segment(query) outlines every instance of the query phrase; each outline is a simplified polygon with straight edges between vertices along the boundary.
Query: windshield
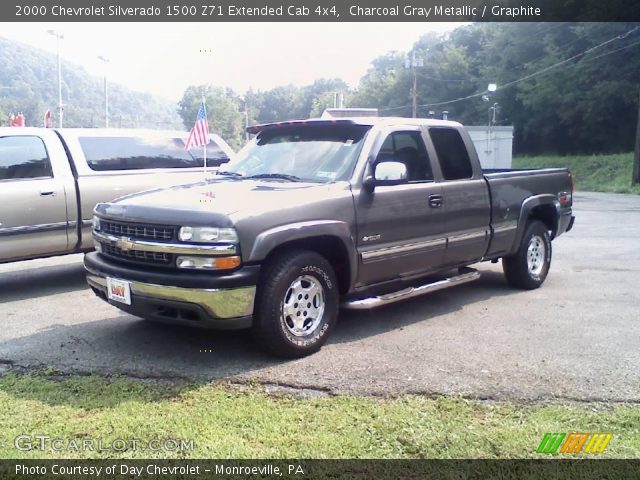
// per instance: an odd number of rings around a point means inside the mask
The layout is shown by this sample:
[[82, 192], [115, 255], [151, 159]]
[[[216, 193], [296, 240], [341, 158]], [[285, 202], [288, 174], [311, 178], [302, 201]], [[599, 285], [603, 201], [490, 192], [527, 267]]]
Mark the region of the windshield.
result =
[[247, 177], [255, 176], [296, 179], [305, 181], [325, 183], [349, 178], [352, 172], [366, 134], [370, 127], [358, 125], [299, 125], [272, 128], [262, 132], [251, 142], [240, 151], [234, 161], [225, 166], [222, 173], [234, 173]]

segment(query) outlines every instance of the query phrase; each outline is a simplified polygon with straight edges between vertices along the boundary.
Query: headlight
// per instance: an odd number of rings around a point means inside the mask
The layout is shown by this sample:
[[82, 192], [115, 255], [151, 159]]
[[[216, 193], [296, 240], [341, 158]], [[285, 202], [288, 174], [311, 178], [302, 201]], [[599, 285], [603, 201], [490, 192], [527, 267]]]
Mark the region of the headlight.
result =
[[236, 230], [232, 228], [202, 227], [192, 227], [186, 226], [179, 229], [179, 240], [185, 242], [207, 243], [220, 242], [237, 242], [238, 238]]
[[97, 231], [99, 231], [101, 226], [100, 223], [100, 218], [94, 215], [92, 221], [93, 229]]
[[239, 256], [218, 257], [196, 256], [178, 256], [176, 259], [176, 267], [183, 269], [193, 269], [216, 270], [224, 270], [236, 268], [240, 265], [241, 261]]

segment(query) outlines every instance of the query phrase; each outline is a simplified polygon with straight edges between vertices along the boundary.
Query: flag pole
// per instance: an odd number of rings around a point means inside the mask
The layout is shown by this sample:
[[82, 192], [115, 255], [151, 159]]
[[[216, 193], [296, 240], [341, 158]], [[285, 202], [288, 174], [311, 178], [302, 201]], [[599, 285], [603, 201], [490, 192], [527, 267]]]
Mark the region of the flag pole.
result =
[[[207, 129], [206, 136], [206, 141], [203, 146], [203, 159], [204, 173], [206, 176], [207, 172], [207, 146], [209, 139], [209, 133], [208, 128]], [[208, 120], [206, 112], [205, 98], [203, 95], [202, 99], [202, 103], [205, 113], [205, 117], [207, 120], [207, 127], [208, 127]]]

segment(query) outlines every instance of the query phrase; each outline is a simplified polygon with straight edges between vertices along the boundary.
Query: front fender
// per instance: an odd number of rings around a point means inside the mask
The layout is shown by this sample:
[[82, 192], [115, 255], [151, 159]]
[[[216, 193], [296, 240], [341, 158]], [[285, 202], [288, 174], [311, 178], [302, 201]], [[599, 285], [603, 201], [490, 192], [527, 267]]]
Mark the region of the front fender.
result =
[[346, 222], [331, 220], [317, 220], [283, 225], [266, 230], [257, 236], [250, 253], [247, 262], [258, 263], [263, 261], [275, 248], [288, 242], [327, 236], [337, 238], [343, 243], [349, 260], [350, 284], [355, 277], [357, 270], [357, 256], [355, 244], [350, 227]]

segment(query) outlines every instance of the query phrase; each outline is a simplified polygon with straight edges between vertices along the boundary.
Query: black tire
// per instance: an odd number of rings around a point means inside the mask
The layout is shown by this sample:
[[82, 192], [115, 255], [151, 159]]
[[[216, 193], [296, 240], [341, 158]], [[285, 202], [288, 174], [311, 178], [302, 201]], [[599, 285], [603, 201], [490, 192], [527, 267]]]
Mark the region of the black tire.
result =
[[[262, 270], [256, 298], [253, 330], [254, 338], [259, 345], [269, 353], [281, 357], [294, 358], [306, 356], [319, 350], [325, 342], [337, 319], [339, 299], [338, 283], [333, 269], [327, 260], [315, 252], [303, 250], [297, 250], [280, 254], [267, 261]], [[312, 293], [320, 290], [321, 294]]]
[[[542, 222], [535, 220], [529, 222], [526, 227], [518, 249], [514, 255], [502, 258], [503, 269], [507, 282], [511, 285], [518, 288], [530, 290], [535, 289], [541, 286], [547, 277], [551, 263], [552, 253], [551, 241], [547, 227]], [[533, 255], [533, 259], [528, 259], [529, 255]]]

